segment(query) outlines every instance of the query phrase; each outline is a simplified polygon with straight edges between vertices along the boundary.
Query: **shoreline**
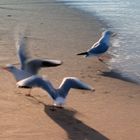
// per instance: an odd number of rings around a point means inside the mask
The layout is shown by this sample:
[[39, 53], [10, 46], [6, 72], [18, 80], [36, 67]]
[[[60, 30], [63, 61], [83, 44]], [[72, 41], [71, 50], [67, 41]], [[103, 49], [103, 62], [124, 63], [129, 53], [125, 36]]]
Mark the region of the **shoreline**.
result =
[[81, 12], [81, 14], [84, 14], [88, 17], [95, 19], [100, 23], [101, 29], [102, 31], [108, 28], [112, 28], [112, 25], [110, 25], [110, 22], [106, 20], [103, 20], [101, 16], [98, 16], [98, 15], [94, 13], [83, 9], [79, 7], [74, 6], [69, 4], [66, 3], [68, 2], [62, 1], [57, 0], [58, 3], [61, 3], [66, 6], [69, 7], [69, 8], [74, 10], [78, 12]]
[[[69, 4], [66, 3], [68, 2], [62, 2], [64, 1], [60, 2], [58, 1], [56, 2], [61, 3], [65, 6], [71, 9], [72, 10], [74, 10], [81, 14], [85, 16], [92, 21], [95, 20], [101, 25], [99, 25], [100, 29], [100, 33], [99, 37], [101, 35], [101, 31], [107, 30], [108, 28], [112, 28], [112, 26], [111, 25], [107, 25], [110, 23], [106, 21], [101, 19], [102, 18], [90, 12], [86, 11], [84, 11], [81, 7], [81, 9], [77, 7], [75, 7]], [[109, 69], [109, 68], [111, 64], [111, 62], [108, 67], [106, 64], [106, 69], [107, 67], [108, 71], [104, 73], [102, 73], [102, 76], [106, 76], [111, 77], [116, 79], [120, 79], [120, 80], [132, 83], [139, 85], [140, 83], [139, 79], [136, 79], [129, 75], [125, 75], [125, 73], [120, 70], [116, 69]], [[95, 41], [96, 42], [98, 39]]]
[[[139, 85], [119, 79], [115, 73], [113, 76], [107, 73], [108, 69], [104, 64], [100, 62], [95, 58], [86, 59], [75, 55], [79, 52], [86, 50], [98, 40], [101, 34], [101, 23], [94, 18], [93, 19], [85, 13], [70, 8], [62, 4], [57, 5], [51, 1], [47, 0], [42, 4], [36, 4], [26, 5], [26, 0], [24, 5], [11, 5], [10, 8], [16, 9], [17, 7], [23, 11], [9, 10], [5, 10], [6, 14], [12, 16], [1, 19], [6, 24], [1, 26], [5, 34], [0, 34], [2, 39], [1, 50], [1, 54], [7, 58], [1, 62], [3, 64], [17, 62], [16, 50], [13, 35], [15, 27], [18, 24], [14, 21], [18, 21], [22, 26], [25, 22], [28, 26], [28, 31], [26, 35], [30, 38], [28, 44], [31, 56], [38, 58], [44, 58], [59, 59], [63, 61], [63, 63], [60, 67], [42, 69], [39, 74], [44, 76], [51, 81], [54, 87], [58, 87], [64, 77], [74, 76], [89, 84], [95, 88], [95, 92], [91, 92], [72, 89], [67, 97], [65, 108], [53, 112], [50, 110], [52, 103], [52, 101], [44, 90], [37, 88], [33, 89], [32, 94], [33, 97], [26, 97], [25, 94], [29, 91], [25, 90], [16, 89], [15, 85], [16, 83], [12, 75], [0, 69], [0, 75], [1, 79], [0, 84], [0, 105], [1, 113], [0, 125], [2, 126], [0, 129], [0, 139], [12, 139], [17, 140], [21, 139], [30, 140], [41, 140], [45, 139], [54, 140], [65, 140], [69, 139], [74, 140], [80, 139], [81, 140], [93, 140], [93, 138], [97, 140], [131, 140], [133, 139], [138, 140], [140, 127], [139, 128], [140, 114], [139, 110], [140, 104], [140, 94], [139, 96], [140, 89]], [[19, 25], [19, 29], [23, 30], [23, 27]]]
[[[95, 13], [95, 11], [90, 11], [85, 8], [79, 7], [81, 6], [77, 6], [74, 4], [69, 4], [72, 2], [62, 1], [64, 2], [60, 2], [67, 6], [71, 8], [72, 9], [81, 11], [81, 14], [87, 14], [87, 16], [95, 18], [98, 22], [100, 22], [102, 30], [101, 28], [102, 32], [103, 31], [107, 29], [114, 31], [120, 35], [116, 38], [120, 41], [119, 42], [124, 40], [119, 39], [122, 38], [122, 37], [119, 32], [115, 26], [116, 25], [113, 25], [111, 21], [106, 19], [102, 16], [100, 14], [100, 16]], [[133, 68], [129, 67], [129, 62], [126, 63], [128, 63], [129, 71], [124, 67], [122, 66], [124, 65], [117, 66], [117, 68], [115, 68], [117, 64], [118, 63], [112, 62], [114, 63], [110, 62], [108, 63], [115, 69], [112, 69], [113, 73], [111, 75], [114, 73], [114, 70], [119, 77], [117, 78], [127, 81], [132, 82], [138, 84], [140, 84], [140, 77], [138, 69], [138, 67], [134, 67], [138, 70], [135, 71], [131, 69]], [[118, 56], [119, 54], [122, 59], [123, 59], [123, 54], [120, 52], [118, 52]], [[117, 47], [113, 47], [113, 50], [117, 49]], [[111, 51], [110, 52], [113, 56], [113, 51]], [[114, 44], [113, 42], [114, 46], [116, 46], [115, 43]], [[119, 46], [121, 49], [121, 44]], [[120, 63], [122, 63], [121, 61], [123, 60], [120, 60]], [[130, 41], [128, 40], [127, 40], [128, 42]], [[126, 51], [124, 50], [123, 50], [124, 52]], [[117, 42], [116, 40], [115, 42]], [[121, 56], [122, 54], [122, 58]], [[129, 55], [128, 56], [129, 58]], [[116, 60], [117, 62], [117, 59]], [[133, 60], [134, 62], [134, 59]]]

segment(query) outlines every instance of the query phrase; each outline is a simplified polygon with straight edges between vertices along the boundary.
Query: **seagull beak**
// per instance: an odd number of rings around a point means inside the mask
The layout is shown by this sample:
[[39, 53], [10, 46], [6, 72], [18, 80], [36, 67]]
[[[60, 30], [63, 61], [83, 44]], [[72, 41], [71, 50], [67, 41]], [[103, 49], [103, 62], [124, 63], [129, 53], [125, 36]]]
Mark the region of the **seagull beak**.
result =
[[0, 68], [4, 70], [8, 70], [7, 67], [0, 67]]

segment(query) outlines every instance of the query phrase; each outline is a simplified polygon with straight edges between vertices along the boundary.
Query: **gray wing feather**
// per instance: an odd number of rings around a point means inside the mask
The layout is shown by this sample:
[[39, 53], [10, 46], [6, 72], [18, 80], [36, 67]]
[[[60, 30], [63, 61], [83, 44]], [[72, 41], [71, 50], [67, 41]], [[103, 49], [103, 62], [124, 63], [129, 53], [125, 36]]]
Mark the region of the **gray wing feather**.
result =
[[43, 89], [48, 92], [49, 95], [54, 99], [56, 99], [57, 95], [58, 96], [56, 91], [52, 84], [47, 80], [45, 80], [41, 77], [37, 76], [32, 76], [30, 77], [25, 79], [18, 82], [17, 85], [19, 87], [31, 87], [29, 88], [35, 87], [39, 87]]
[[20, 36], [19, 39], [16, 44], [17, 50], [17, 52], [21, 66], [21, 69], [24, 70], [26, 61], [27, 61], [28, 58], [29, 60], [29, 56], [26, 49], [26, 39], [28, 39], [22, 36]]
[[26, 63], [26, 69], [25, 67], [26, 71], [27, 71], [32, 74], [34, 75], [37, 74], [40, 69], [40, 68], [47, 67], [54, 67], [58, 66], [62, 64], [62, 61], [58, 60], [54, 60], [44, 59], [45, 60], [37, 59], [29, 59]]
[[71, 88], [78, 89], [90, 90], [94, 90], [94, 88], [93, 88], [89, 85], [84, 82], [83, 82], [77, 78], [75, 77], [67, 77], [65, 78], [64, 78], [60, 86], [59, 87], [60, 91], [59, 92], [60, 95], [65, 98], [66, 97], [68, 93]]
[[47, 80], [45, 80], [38, 76], [32, 76], [30, 77], [18, 82], [17, 85], [17, 86], [22, 87], [26, 87], [24, 86], [31, 87], [38, 87], [42, 88], [47, 91], [52, 98], [55, 99], [59, 96], [66, 98], [65, 97], [67, 96], [70, 89], [71, 88], [79, 89], [90, 90], [94, 90], [94, 88], [93, 88], [89, 85], [79, 80], [78, 78], [74, 77], [68, 77], [64, 78], [61, 84], [58, 89], [55, 89], [51, 83]]

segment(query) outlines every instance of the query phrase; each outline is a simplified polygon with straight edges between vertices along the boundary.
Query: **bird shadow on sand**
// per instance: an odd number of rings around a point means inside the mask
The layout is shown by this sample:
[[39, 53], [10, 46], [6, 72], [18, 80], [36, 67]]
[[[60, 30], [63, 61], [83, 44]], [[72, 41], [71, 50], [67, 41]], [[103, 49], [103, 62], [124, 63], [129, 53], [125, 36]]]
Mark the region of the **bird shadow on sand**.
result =
[[134, 83], [135, 84], [139, 84], [138, 81], [135, 80], [131, 78], [125, 76], [120, 72], [117, 70], [113, 69], [109, 71], [102, 71], [98, 74], [102, 76], [118, 79], [121, 80], [128, 82]]
[[70, 140], [79, 140], [77, 139], [82, 140], [110, 140], [102, 134], [96, 130], [92, 128], [76, 118], [75, 116], [77, 112], [74, 110], [70, 110], [65, 108], [61, 109], [62, 108], [57, 108], [54, 110], [52, 110], [53, 106], [48, 105], [44, 105], [44, 110], [47, 115], [62, 128], [67, 132], [68, 138]]

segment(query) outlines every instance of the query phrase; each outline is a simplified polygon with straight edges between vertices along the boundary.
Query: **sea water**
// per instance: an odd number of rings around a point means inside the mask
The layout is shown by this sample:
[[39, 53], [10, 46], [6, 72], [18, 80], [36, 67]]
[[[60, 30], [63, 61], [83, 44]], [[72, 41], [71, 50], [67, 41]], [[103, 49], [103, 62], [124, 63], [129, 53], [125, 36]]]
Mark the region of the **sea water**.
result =
[[140, 82], [140, 0], [61, 0], [70, 6], [84, 10], [95, 16], [106, 24], [107, 29], [115, 31], [117, 33], [117, 37], [113, 41], [113, 49], [110, 50], [110, 54], [111, 52], [115, 57], [112, 58], [110, 63], [111, 67], [111, 68], [117, 70], [121, 72], [123, 76], [131, 78], [136, 81]]

